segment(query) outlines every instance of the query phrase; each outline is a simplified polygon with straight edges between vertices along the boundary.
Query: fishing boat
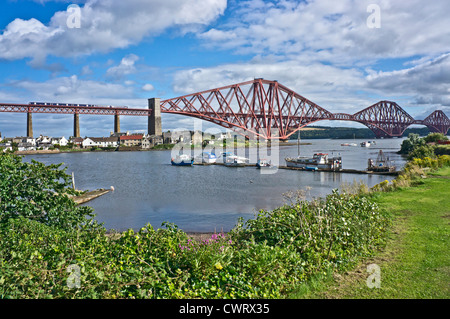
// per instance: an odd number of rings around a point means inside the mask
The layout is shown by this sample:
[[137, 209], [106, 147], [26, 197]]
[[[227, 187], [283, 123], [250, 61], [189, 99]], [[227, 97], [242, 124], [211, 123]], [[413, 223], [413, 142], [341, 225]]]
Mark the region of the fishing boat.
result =
[[369, 141], [365, 142], [362, 142], [360, 143], [361, 147], [370, 147], [371, 146], [371, 142]]
[[181, 154], [179, 155], [178, 155], [174, 158], [171, 159], [171, 164], [175, 166], [192, 166], [194, 161], [194, 159], [189, 155], [185, 154]]
[[271, 163], [271, 161], [267, 161], [266, 159], [261, 159], [257, 161], [256, 166], [257, 169], [271, 168], [275, 168], [276, 166]]
[[287, 167], [304, 168], [304, 169], [308, 168], [310, 171], [312, 168], [323, 169], [330, 169], [337, 170], [342, 169], [342, 157], [330, 157], [325, 153], [316, 153], [311, 157], [301, 157], [291, 158], [289, 157], [285, 158], [286, 163]]
[[214, 153], [208, 152], [202, 152], [201, 154], [195, 157], [195, 161], [198, 162], [203, 163], [207, 163], [211, 164], [212, 163], [216, 163], [217, 159], [216, 155]]
[[389, 157], [386, 157], [382, 151], [381, 149], [378, 154], [377, 158], [375, 162], [371, 159], [368, 160], [368, 166], [367, 170], [369, 171], [376, 172], [392, 172], [396, 170], [396, 168], [393, 164], [389, 159]]
[[238, 159], [236, 158], [227, 158], [226, 162], [224, 164], [229, 167], [242, 167], [246, 165], [246, 162]]
[[229, 164], [245, 164], [248, 162], [248, 158], [240, 156], [238, 156], [232, 152], [223, 152], [220, 160], [226, 165]]

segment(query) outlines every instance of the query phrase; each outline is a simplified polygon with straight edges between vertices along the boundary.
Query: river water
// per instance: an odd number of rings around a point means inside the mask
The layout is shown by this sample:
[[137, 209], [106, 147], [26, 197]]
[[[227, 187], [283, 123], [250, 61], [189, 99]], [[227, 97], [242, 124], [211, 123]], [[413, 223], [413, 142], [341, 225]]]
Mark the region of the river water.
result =
[[[253, 218], [260, 209], [271, 210], [285, 203], [283, 193], [308, 188], [306, 199], [325, 196], [335, 188], [339, 188], [345, 183], [363, 181], [370, 187], [384, 180], [392, 180], [393, 176], [299, 171], [282, 169], [274, 170], [267, 174], [253, 167], [242, 167], [234, 168], [216, 165], [185, 167], [177, 167], [170, 164], [172, 151], [148, 151], [144, 152], [90, 152], [30, 155], [23, 157], [28, 161], [34, 159], [47, 164], [64, 163], [68, 174], [74, 173], [77, 189], [92, 189], [115, 187], [113, 191], [86, 204], [94, 208], [97, 220], [103, 223], [106, 228], [121, 231], [131, 228], [136, 230], [149, 223], [155, 228], [159, 228], [164, 221], [173, 223], [185, 231], [207, 232], [212, 231], [228, 231], [235, 225], [239, 217], [246, 219]], [[375, 159], [380, 149], [401, 169], [406, 160], [396, 153], [399, 149], [403, 139], [384, 139], [376, 140], [376, 145], [366, 148], [358, 146], [363, 140], [349, 140], [314, 139], [301, 141], [312, 145], [300, 145], [301, 156], [311, 156], [316, 152], [324, 152], [330, 155], [342, 156], [343, 168], [365, 170], [369, 158]], [[298, 146], [294, 140], [292, 145], [280, 145], [270, 157], [279, 159], [280, 165], [285, 165], [284, 157], [298, 155]], [[255, 161], [256, 148], [249, 148], [246, 154]], [[343, 143], [357, 143], [357, 147], [340, 146]]]

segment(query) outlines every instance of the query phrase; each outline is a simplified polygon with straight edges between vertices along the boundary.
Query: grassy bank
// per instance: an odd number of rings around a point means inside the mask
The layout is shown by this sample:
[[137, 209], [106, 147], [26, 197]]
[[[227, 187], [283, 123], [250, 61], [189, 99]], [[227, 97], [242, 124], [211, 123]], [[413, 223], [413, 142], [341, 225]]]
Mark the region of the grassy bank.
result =
[[[450, 242], [450, 200], [449, 196], [450, 176], [450, 167], [445, 167], [436, 172], [430, 174], [417, 185], [413, 187], [401, 188], [394, 191], [377, 193], [374, 198], [380, 207], [391, 212], [394, 219], [393, 228], [388, 242], [385, 249], [373, 258], [365, 260], [353, 270], [340, 275], [323, 275], [300, 288], [298, 292], [290, 297], [301, 298], [390, 298], [400, 299], [407, 298], [446, 299], [450, 297], [449, 285], [450, 281], [450, 256], [449, 252]], [[367, 266], [374, 263], [380, 267], [380, 288], [368, 288], [366, 281], [368, 277]]]

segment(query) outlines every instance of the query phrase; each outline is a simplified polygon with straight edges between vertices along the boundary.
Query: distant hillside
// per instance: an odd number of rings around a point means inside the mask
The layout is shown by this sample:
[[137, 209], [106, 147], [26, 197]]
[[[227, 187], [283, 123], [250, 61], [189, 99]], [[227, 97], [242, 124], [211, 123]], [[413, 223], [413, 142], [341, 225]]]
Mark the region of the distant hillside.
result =
[[[300, 139], [322, 139], [326, 138], [335, 139], [350, 139], [354, 138], [373, 139], [375, 138], [375, 134], [371, 130], [367, 128], [360, 128], [338, 127], [312, 126], [308, 126], [301, 130], [300, 135]], [[409, 128], [404, 132], [403, 136], [407, 136], [411, 133], [418, 134], [422, 136], [428, 135], [429, 131], [427, 127], [422, 128]], [[290, 139], [297, 139], [297, 132], [290, 137]]]

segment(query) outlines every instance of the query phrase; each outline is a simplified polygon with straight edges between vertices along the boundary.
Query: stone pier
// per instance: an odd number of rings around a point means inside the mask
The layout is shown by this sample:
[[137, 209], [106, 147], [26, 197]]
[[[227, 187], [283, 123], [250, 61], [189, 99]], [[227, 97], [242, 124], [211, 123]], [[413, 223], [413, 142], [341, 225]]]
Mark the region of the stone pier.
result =
[[32, 114], [33, 113], [29, 112], [27, 114], [27, 137], [33, 137], [33, 129], [32, 118]]
[[160, 105], [160, 98], [150, 98], [152, 99], [148, 99], [148, 107], [152, 110], [151, 114], [148, 118], [148, 134], [151, 135], [161, 136], [162, 134], [161, 110]]
[[114, 116], [114, 133], [120, 133], [120, 118], [119, 114], [116, 113]]
[[80, 114], [76, 113], [74, 115], [74, 137], [80, 137], [80, 130], [79, 119], [79, 115]]

